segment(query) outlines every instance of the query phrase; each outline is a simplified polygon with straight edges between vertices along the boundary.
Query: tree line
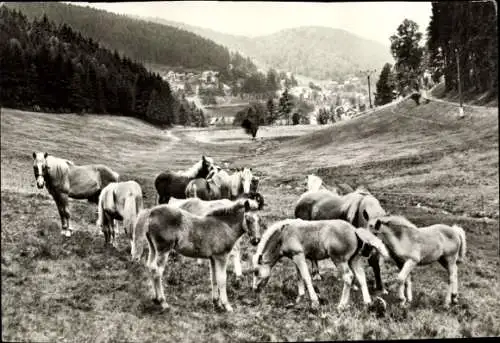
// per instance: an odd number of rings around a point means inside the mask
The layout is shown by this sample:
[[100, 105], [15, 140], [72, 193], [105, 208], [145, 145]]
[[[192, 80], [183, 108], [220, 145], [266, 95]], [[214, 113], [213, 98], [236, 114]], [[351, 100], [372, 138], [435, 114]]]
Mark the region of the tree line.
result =
[[118, 115], [133, 116], [160, 125], [171, 125], [179, 122], [179, 110], [182, 106], [188, 117], [194, 117], [196, 122], [202, 122], [199, 111], [195, 111], [184, 101], [179, 100], [174, 97], [168, 84], [157, 74], [147, 71], [143, 65], [133, 61], [129, 58], [101, 47], [99, 43], [64, 24], [57, 25], [46, 17], [29, 21], [23, 13], [1, 5], [0, 10], [0, 87], [2, 91], [1, 106], [56, 112], [89, 112], [101, 114], [105, 113]]
[[[443, 76], [446, 92], [458, 91], [458, 69], [460, 69], [460, 82], [463, 91], [472, 95], [487, 93], [489, 99], [497, 98], [498, 92], [498, 44], [496, 14], [496, 4], [492, 2], [457, 2], [440, 1], [432, 3], [432, 13], [430, 22], [427, 28], [427, 40], [425, 44], [420, 44], [423, 36], [415, 22], [405, 19], [397, 29], [396, 33], [390, 37], [391, 43], [391, 52], [396, 62], [394, 66], [388, 63], [384, 65], [376, 85], [375, 104], [380, 105], [390, 102], [395, 98], [397, 94], [405, 95], [419, 90], [422, 86], [427, 87], [432, 83], [438, 83]], [[425, 71], [431, 72], [431, 80], [424, 76]]]

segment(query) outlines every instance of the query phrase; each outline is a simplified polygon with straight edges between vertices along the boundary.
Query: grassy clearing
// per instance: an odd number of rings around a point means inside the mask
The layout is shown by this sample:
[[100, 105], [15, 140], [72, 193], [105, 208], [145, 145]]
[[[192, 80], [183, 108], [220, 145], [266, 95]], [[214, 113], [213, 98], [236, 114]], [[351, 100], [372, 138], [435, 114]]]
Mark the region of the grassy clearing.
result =
[[[40, 114], [1, 109], [2, 290], [2, 339], [8, 341], [76, 341], [81, 342], [142, 341], [246, 341], [429, 338], [486, 336], [500, 336], [500, 311], [498, 241], [498, 114], [486, 110], [480, 118], [456, 122], [445, 105], [431, 103], [418, 108], [406, 101], [393, 110], [375, 114], [365, 119], [341, 123], [315, 133], [307, 132], [318, 128], [278, 128], [257, 141], [227, 144], [230, 130], [203, 130], [177, 129], [168, 134], [133, 119], [112, 117]], [[147, 207], [155, 201], [154, 178], [163, 168], [182, 169], [189, 167], [204, 153], [233, 167], [251, 165], [262, 180], [262, 189], [267, 205], [262, 214], [269, 223], [292, 215], [294, 203], [303, 190], [304, 175], [315, 171], [329, 184], [344, 182], [354, 185], [364, 183], [380, 198], [385, 208], [394, 213], [402, 213], [419, 225], [441, 222], [461, 224], [467, 231], [469, 247], [467, 262], [459, 267], [460, 301], [448, 312], [441, 307], [446, 281], [445, 271], [439, 265], [419, 268], [414, 277], [414, 302], [408, 310], [395, 306], [394, 291], [396, 269], [390, 262], [383, 265], [383, 275], [392, 293], [385, 297], [389, 304], [388, 314], [382, 319], [362, 308], [360, 294], [352, 293], [352, 308], [341, 314], [335, 310], [342, 284], [326, 263], [320, 264], [325, 279], [315, 283], [326, 303], [319, 312], [312, 312], [307, 301], [294, 307], [284, 307], [296, 297], [295, 270], [291, 261], [284, 260], [276, 266], [272, 277], [263, 294], [257, 296], [250, 291], [251, 280], [249, 275], [239, 289], [235, 287], [233, 273], [228, 275], [228, 296], [235, 309], [232, 315], [214, 312], [211, 303], [208, 269], [187, 258], [169, 264], [164, 280], [167, 299], [174, 309], [162, 313], [149, 301], [150, 291], [144, 267], [129, 263], [127, 242], [121, 238], [118, 251], [103, 249], [103, 238], [95, 230], [95, 207], [83, 201], [71, 201], [72, 222], [78, 232], [68, 240], [59, 237], [59, 220], [55, 206], [45, 190], [40, 191], [34, 187], [31, 157], [32, 150], [42, 150], [71, 159], [80, 164], [102, 162], [117, 170], [123, 177], [136, 179], [144, 189]], [[484, 213], [497, 221], [482, 221], [471, 217], [478, 208], [477, 196], [484, 194]], [[243, 263], [248, 264], [252, 250], [244, 243]], [[415, 207], [417, 201], [437, 210], [431, 212]], [[275, 139], [277, 135], [302, 137], [293, 139]], [[210, 143], [197, 138], [210, 136]], [[440, 213], [445, 208], [450, 214]]]

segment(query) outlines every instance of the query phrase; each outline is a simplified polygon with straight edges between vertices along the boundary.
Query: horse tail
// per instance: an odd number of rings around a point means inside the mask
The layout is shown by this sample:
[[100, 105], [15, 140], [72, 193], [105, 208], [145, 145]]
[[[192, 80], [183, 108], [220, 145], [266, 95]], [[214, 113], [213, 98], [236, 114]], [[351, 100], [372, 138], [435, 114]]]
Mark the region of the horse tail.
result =
[[131, 254], [132, 260], [139, 261], [142, 255], [146, 238], [146, 234], [149, 229], [149, 219], [150, 209], [144, 209], [139, 212], [132, 229]]
[[99, 194], [98, 201], [97, 209], [98, 213], [98, 218], [96, 222], [97, 229], [103, 225], [104, 209], [104, 197], [106, 192], [103, 192], [103, 191]]
[[466, 236], [465, 232], [463, 228], [457, 225], [453, 225], [453, 228], [458, 232], [460, 240], [459, 255], [457, 261], [458, 263], [462, 263], [464, 260], [466, 252], [466, 244], [467, 246], [466, 240]]
[[125, 199], [124, 203], [123, 214], [123, 225], [130, 238], [133, 227], [137, 214], [137, 207], [135, 195], [131, 194], [129, 194]]

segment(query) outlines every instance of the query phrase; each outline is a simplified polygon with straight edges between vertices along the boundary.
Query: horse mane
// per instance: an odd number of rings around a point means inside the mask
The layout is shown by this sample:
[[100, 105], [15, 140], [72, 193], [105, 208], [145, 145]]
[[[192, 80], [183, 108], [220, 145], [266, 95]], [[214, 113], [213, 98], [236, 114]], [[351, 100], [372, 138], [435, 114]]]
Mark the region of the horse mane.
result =
[[291, 219], [286, 219], [281, 221], [280, 221], [273, 224], [264, 232], [254, 254], [252, 261], [254, 267], [256, 266], [258, 261], [258, 257], [263, 254], [264, 251], [267, 246], [267, 244], [273, 236], [281, 230], [285, 225], [290, 223], [291, 222], [295, 220]]
[[48, 173], [51, 179], [57, 179], [52, 181], [60, 180], [63, 176], [69, 172], [70, 165], [71, 166], [75, 165], [71, 161], [50, 155], [46, 157], [47, 166], [49, 169]]
[[384, 224], [390, 226], [405, 227], [417, 229], [418, 228], [415, 224], [411, 223], [408, 219], [402, 216], [398, 215], [393, 215], [389, 216], [384, 216], [379, 218], [380, 221]]
[[199, 172], [203, 166], [203, 162], [204, 161], [200, 160], [192, 166], [187, 170], [179, 173], [179, 175], [192, 178], [196, 177], [196, 176]]
[[347, 194], [343, 196], [343, 203], [340, 209], [346, 216], [349, 222], [353, 223], [355, 219], [362, 202], [366, 198], [364, 197], [370, 196], [375, 199], [371, 193], [364, 187], [360, 186], [353, 192]]
[[224, 216], [231, 216], [237, 214], [241, 208], [242, 209], [245, 205], [246, 200], [247, 201], [252, 202], [252, 201], [256, 203], [257, 204], [253, 207], [258, 209], [258, 203], [251, 199], [238, 199], [228, 206], [216, 208], [207, 212], [204, 216], [213, 216], [217, 217]]

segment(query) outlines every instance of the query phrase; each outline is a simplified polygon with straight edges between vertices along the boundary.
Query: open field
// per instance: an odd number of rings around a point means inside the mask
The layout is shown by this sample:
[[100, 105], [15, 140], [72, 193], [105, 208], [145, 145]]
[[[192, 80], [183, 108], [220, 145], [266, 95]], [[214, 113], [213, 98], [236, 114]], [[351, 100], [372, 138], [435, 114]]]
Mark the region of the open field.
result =
[[[497, 109], [473, 109], [465, 119], [456, 120], [456, 107], [434, 102], [416, 107], [412, 101], [404, 101], [394, 107], [321, 129], [316, 126], [261, 128], [254, 143], [239, 129], [175, 129], [168, 133], [133, 119], [101, 116], [54, 115], [1, 109], [2, 290], [2, 341], [138, 342], [175, 341], [255, 341], [438, 338], [500, 335], [499, 240], [498, 113]], [[307, 300], [295, 307], [286, 307], [296, 296], [295, 267], [289, 259], [275, 265], [270, 281], [260, 296], [251, 292], [251, 276], [237, 289], [229, 263], [228, 297], [235, 310], [231, 315], [215, 312], [212, 307], [207, 264], [199, 267], [192, 258], [169, 262], [164, 279], [165, 293], [172, 310], [163, 313], [151, 303], [145, 267], [129, 262], [129, 246], [122, 235], [119, 250], [104, 250], [104, 238], [95, 231], [96, 207], [84, 201], [71, 201], [72, 224], [78, 231], [69, 239], [60, 237], [56, 206], [45, 190], [38, 190], [34, 185], [31, 152], [41, 150], [70, 159], [79, 164], [101, 162], [117, 170], [124, 179], [135, 179], [143, 186], [146, 207], [155, 203], [154, 177], [163, 169], [186, 169], [205, 154], [232, 167], [251, 166], [261, 179], [261, 191], [267, 202], [262, 214], [268, 223], [292, 216], [294, 203], [304, 190], [305, 175], [314, 171], [329, 185], [345, 182], [353, 186], [365, 183], [390, 213], [402, 213], [419, 226], [439, 222], [462, 225], [467, 232], [468, 250], [466, 262], [458, 267], [460, 303], [447, 312], [441, 307], [446, 285], [446, 272], [438, 265], [417, 268], [413, 277], [414, 301], [409, 308], [403, 309], [396, 305], [394, 294], [396, 267], [388, 262], [382, 267], [383, 277], [389, 289], [387, 315], [381, 318], [363, 308], [360, 292], [353, 292], [351, 307], [341, 314], [336, 311], [342, 283], [325, 262], [321, 265], [324, 280], [314, 282], [326, 302], [319, 312], [311, 311]], [[243, 264], [248, 266], [253, 248], [249, 248], [245, 236], [243, 246]]]

